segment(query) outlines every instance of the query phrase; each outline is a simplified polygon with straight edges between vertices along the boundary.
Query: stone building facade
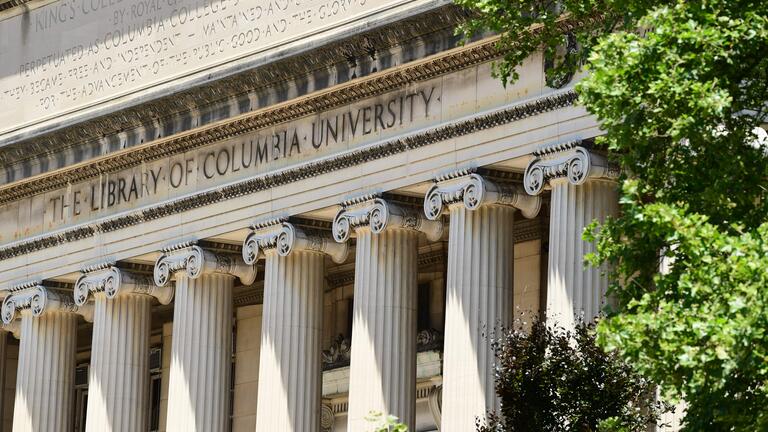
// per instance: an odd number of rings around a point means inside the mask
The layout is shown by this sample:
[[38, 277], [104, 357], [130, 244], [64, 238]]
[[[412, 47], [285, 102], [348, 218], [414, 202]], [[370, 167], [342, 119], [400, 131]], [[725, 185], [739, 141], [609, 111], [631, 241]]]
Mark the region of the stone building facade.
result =
[[485, 34], [463, 45], [452, 29], [467, 15], [445, 0], [0, 0], [0, 257], [3, 335], [0, 339], [1, 429], [11, 431], [365, 431], [370, 410], [396, 415], [414, 431], [471, 431], [477, 418], [496, 406], [489, 335], [497, 324], [522, 325], [543, 311], [569, 324], [577, 314], [596, 315], [602, 305], [606, 286], [598, 271], [581, 265], [591, 247], [579, 238], [585, 224], [617, 212], [616, 171], [591, 144], [600, 132], [595, 119], [575, 104], [574, 82], [546, 83], [543, 58], [534, 55], [520, 68], [520, 80], [504, 88], [491, 74], [497, 37]]

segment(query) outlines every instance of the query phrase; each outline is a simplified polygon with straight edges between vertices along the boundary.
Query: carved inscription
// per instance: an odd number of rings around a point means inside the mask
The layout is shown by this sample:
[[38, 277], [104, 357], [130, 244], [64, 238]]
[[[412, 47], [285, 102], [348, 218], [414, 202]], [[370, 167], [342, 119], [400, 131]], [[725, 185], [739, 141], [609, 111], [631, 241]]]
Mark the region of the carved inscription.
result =
[[104, 176], [99, 180], [75, 185], [65, 190], [46, 194], [44, 202], [45, 226], [49, 229], [75, 222], [83, 218], [91, 219], [196, 190], [200, 190], [298, 162], [354, 147], [434, 121], [440, 114], [441, 87], [435, 83], [418, 88], [388, 95], [356, 105], [322, 114], [277, 127], [212, 145], [179, 157], [172, 157], [139, 168]]
[[62, 0], [0, 21], [0, 49], [4, 60], [0, 65], [0, 132], [14, 130], [34, 122], [155, 85], [248, 55], [266, 51], [276, 46], [374, 14], [383, 9], [410, 1], [403, 0]]

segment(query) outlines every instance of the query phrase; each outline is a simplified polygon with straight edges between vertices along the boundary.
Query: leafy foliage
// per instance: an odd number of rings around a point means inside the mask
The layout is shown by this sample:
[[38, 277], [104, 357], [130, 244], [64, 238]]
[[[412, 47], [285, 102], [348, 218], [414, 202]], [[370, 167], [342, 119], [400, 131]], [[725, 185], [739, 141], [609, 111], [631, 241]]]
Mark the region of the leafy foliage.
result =
[[549, 327], [541, 322], [535, 322], [530, 331], [506, 329], [491, 343], [497, 359], [496, 374], [496, 391], [501, 401], [500, 413], [490, 413], [488, 424], [479, 426], [481, 432], [549, 431], [554, 432], [580, 432], [604, 430], [633, 432], [646, 431], [648, 424], [654, 422], [662, 406], [647, 403], [654, 390], [651, 383], [639, 376], [615, 354], [607, 353], [596, 345], [594, 332], [585, 325], [580, 325], [572, 333], [556, 327]]
[[372, 431], [373, 432], [408, 432], [408, 428], [407, 425], [400, 423], [397, 417], [390, 415], [385, 415], [381, 412], [371, 411], [365, 419], [374, 425]]
[[[768, 263], [768, 223], [736, 236], [710, 223], [707, 217], [678, 207], [659, 203], [644, 205], [630, 203], [625, 206], [626, 215], [604, 227], [597, 245], [603, 257], [619, 257], [617, 272], [627, 272], [635, 267], [625, 261], [640, 252], [633, 243], [675, 245], [664, 254], [673, 262], [668, 273], [655, 273], [652, 281], [653, 289], [632, 288], [637, 298], [627, 299], [624, 311], [601, 323], [599, 333], [601, 343], [609, 349], [621, 351], [635, 366], [641, 374], [656, 378], [671, 397], [685, 396], [689, 403], [686, 420], [688, 430], [724, 431], [729, 430], [747, 431], [768, 430], [768, 388]], [[615, 242], [613, 237], [633, 232], [636, 237], [632, 243]], [[625, 191], [631, 198], [635, 182], [626, 182]], [[656, 253], [649, 247], [646, 254]], [[628, 297], [628, 288], [621, 295]]]
[[[507, 53], [495, 70], [502, 80], [515, 79], [514, 68], [539, 47], [553, 54], [565, 31], [570, 31], [582, 46], [581, 58], [589, 73], [576, 87], [583, 105], [601, 121], [605, 134], [597, 143], [609, 149], [622, 168], [622, 214], [600, 226], [593, 224], [584, 238], [597, 242], [597, 251], [590, 262], [611, 264], [611, 291], [619, 307], [598, 325], [599, 344], [616, 352], [660, 386], [668, 397], [686, 399], [685, 431], [768, 431], [768, 275], [768, 134], [764, 131], [768, 103], [768, 2], [741, 0], [674, 1], [631, 0], [565, 0], [561, 2], [496, 0], [458, 0], [479, 13], [463, 30], [470, 31], [486, 28], [502, 33], [501, 46]], [[660, 275], [659, 266], [666, 261], [670, 271]], [[562, 62], [561, 70], [576, 67], [570, 62]]]
[[458, 29], [467, 36], [489, 30], [500, 35], [499, 48], [504, 54], [503, 60], [494, 64], [494, 73], [506, 84], [519, 78], [516, 69], [532, 53], [543, 47], [546, 57], [554, 61], [568, 34], [574, 35], [583, 48], [576, 56], [572, 56], [559, 63], [555, 62], [554, 67], [547, 71], [548, 77], [570, 75], [586, 60], [590, 47], [594, 46], [603, 35], [618, 30], [632, 30], [638, 19], [651, 7], [662, 1], [594, 0], [455, 0], [455, 3], [476, 13], [475, 18], [468, 21]]

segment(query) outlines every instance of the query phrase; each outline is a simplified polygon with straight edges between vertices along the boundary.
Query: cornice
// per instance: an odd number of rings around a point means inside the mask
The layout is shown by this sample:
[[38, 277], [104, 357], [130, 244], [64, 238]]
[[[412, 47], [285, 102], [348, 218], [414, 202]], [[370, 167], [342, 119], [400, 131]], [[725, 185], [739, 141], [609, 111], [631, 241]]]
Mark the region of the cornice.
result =
[[0, 11], [6, 11], [18, 6], [24, 5], [30, 2], [32, 0], [0, 0]]
[[0, 187], [0, 204], [2, 204], [64, 187], [70, 184], [96, 178], [102, 174], [115, 172], [188, 151], [216, 142], [350, 104], [402, 88], [410, 83], [420, 82], [489, 61], [498, 57], [496, 48], [497, 36], [419, 60], [395, 69], [382, 72], [300, 98], [234, 117], [97, 158], [77, 163], [55, 171], [34, 176]]
[[288, 168], [266, 173], [240, 181], [131, 212], [93, 222], [19, 241], [0, 247], [0, 260], [6, 259], [93, 236], [98, 232], [110, 232], [182, 212], [280, 186], [345, 168], [355, 166], [428, 145], [532, 117], [544, 113], [574, 105], [577, 98], [576, 92], [570, 90], [557, 93], [469, 119], [436, 127], [402, 137], [341, 153], [330, 158], [311, 161]]
[[[377, 56], [388, 57], [387, 51], [405, 44], [420, 40], [427, 40], [435, 34], [442, 32], [452, 33], [452, 28], [467, 18], [467, 12], [454, 5], [447, 5], [322, 46], [312, 47], [303, 52], [243, 71], [208, 84], [201, 85], [112, 113], [101, 116], [34, 137], [21, 138], [5, 143], [0, 136], [0, 164], [8, 164], [36, 158], [79, 145], [103, 141], [107, 138], [120, 134], [148, 135], [142, 142], [158, 139], [158, 132], [163, 135], [167, 126], [180, 116], [220, 109], [221, 105], [260, 94], [270, 88], [283, 87], [296, 82], [305, 86], [315, 73], [325, 74], [340, 67], [349, 70], [350, 79], [377, 71], [377, 63], [373, 61]], [[145, 134], [139, 130], [149, 125], [154, 134]], [[190, 121], [185, 130], [189, 130], [194, 124]], [[380, 70], [385, 65], [379, 64]]]

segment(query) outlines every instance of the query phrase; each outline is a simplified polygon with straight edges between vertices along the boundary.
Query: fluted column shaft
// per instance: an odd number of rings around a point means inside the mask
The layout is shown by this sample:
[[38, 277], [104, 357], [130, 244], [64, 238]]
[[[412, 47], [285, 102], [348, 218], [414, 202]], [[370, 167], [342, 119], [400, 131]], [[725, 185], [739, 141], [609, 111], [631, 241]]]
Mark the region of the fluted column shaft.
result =
[[151, 297], [143, 295], [122, 295], [109, 300], [104, 292], [95, 294], [95, 304], [91, 360], [89, 371], [89, 394], [87, 411], [86, 432], [116, 431], [144, 431], [147, 425], [149, 368], [148, 363], [149, 340], [151, 313]]
[[5, 397], [6, 393], [5, 389], [6, 381], [7, 342], [8, 332], [1, 328], [0, 329], [0, 407], [3, 411], [0, 415], [0, 428], [3, 428], [7, 419], [5, 413]]
[[226, 430], [229, 418], [229, 383], [231, 365], [232, 301], [233, 276], [221, 273], [203, 274], [194, 278], [177, 272], [174, 312], [171, 367], [169, 383], [168, 432], [201, 432]]
[[48, 312], [35, 318], [29, 310], [21, 313], [20, 345], [14, 410], [13, 431], [18, 432], [63, 432], [71, 430], [72, 423], [75, 359], [75, 350], [77, 315], [71, 313], [55, 311]]
[[474, 430], [476, 417], [484, 418], [487, 410], [499, 408], [495, 393], [493, 364], [494, 356], [488, 335], [498, 325], [507, 325], [511, 322], [513, 299], [513, 271], [514, 253], [513, 236], [514, 208], [498, 206], [483, 206], [475, 210], [468, 210], [462, 203], [450, 206], [450, 219], [445, 328], [441, 432], [462, 432]]
[[441, 431], [474, 431], [476, 419], [485, 419], [487, 411], [499, 409], [494, 383], [494, 355], [490, 338], [492, 332], [500, 326], [509, 326], [512, 317], [514, 288], [513, 284], [514, 254], [513, 227], [516, 210], [529, 219], [537, 216], [541, 206], [541, 199], [524, 194], [516, 185], [494, 182], [470, 169], [461, 169], [437, 177], [425, 196], [424, 211], [429, 219], [436, 220], [447, 212], [450, 218], [446, 296]]
[[415, 422], [416, 356], [417, 232], [403, 229], [387, 229], [377, 235], [367, 228], [356, 230], [357, 235], [351, 356], [348, 425], [349, 431], [363, 431], [372, 426], [363, 419], [373, 410], [396, 416], [412, 430]]
[[584, 256], [594, 251], [594, 244], [582, 240], [582, 234], [586, 226], [594, 220], [603, 221], [608, 215], [615, 215], [618, 211], [618, 200], [616, 183], [609, 180], [588, 180], [582, 184], [576, 186], [564, 178], [552, 180], [548, 273], [547, 288], [547, 319], [569, 328], [574, 325], [580, 316], [589, 321], [600, 313], [604, 303], [608, 283], [607, 278], [600, 274], [601, 269], [584, 265]]
[[320, 427], [321, 381], [320, 354], [321, 350], [324, 264], [324, 255], [318, 252], [294, 251], [287, 256], [279, 256], [275, 250], [266, 255], [261, 347], [260, 357], [256, 430], [260, 432], [282, 431], [317, 432]]
[[551, 201], [546, 316], [547, 321], [571, 329], [581, 315], [587, 322], [600, 313], [607, 289], [607, 280], [600, 275], [601, 269], [585, 267], [584, 256], [594, 250], [595, 246], [582, 240], [584, 228], [594, 220], [602, 221], [609, 215], [616, 214], [618, 210], [616, 179], [619, 175], [618, 168], [609, 162], [603, 154], [595, 151], [585, 142], [568, 142], [546, 146], [534, 152], [524, 174], [525, 190], [532, 195], [539, 195], [547, 185], [551, 188]]

